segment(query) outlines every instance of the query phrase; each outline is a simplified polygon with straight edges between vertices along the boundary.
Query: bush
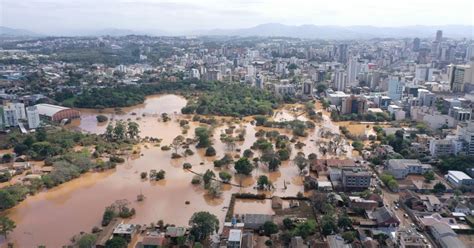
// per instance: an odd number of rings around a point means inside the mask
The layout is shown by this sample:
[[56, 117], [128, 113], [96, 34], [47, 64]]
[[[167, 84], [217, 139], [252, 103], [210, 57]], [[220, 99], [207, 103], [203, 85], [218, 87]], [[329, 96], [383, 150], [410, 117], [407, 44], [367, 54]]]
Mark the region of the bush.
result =
[[183, 169], [191, 169], [192, 167], [193, 166], [189, 163], [184, 163], [183, 165]]
[[266, 221], [262, 227], [262, 229], [265, 234], [265, 235], [270, 236], [270, 235], [278, 233], [278, 226], [274, 223], [270, 221]]
[[292, 236], [300, 236], [304, 239], [305, 239], [309, 236], [314, 234], [316, 232], [316, 228], [317, 226], [315, 221], [313, 220], [308, 220], [308, 221], [301, 223], [296, 226], [291, 233], [292, 233]]
[[108, 117], [104, 115], [97, 115], [96, 118], [99, 123], [107, 122], [108, 121]]
[[215, 156], [216, 154], [216, 150], [211, 146], [207, 148], [205, 152], [205, 156], [212, 157], [210, 156]]
[[157, 181], [165, 179], [165, 174], [167, 173], [163, 170], [160, 170], [156, 175], [156, 179]]
[[285, 161], [289, 159], [290, 158], [290, 154], [288, 150], [286, 149], [280, 149], [282, 150], [278, 150], [277, 153], [278, 157], [281, 161]]
[[201, 177], [196, 175], [197, 176], [194, 176], [191, 182], [194, 186], [195, 185], [201, 184], [202, 180]]
[[109, 160], [110, 162], [119, 163], [124, 163], [125, 161], [125, 159], [121, 157], [115, 156], [111, 156]]
[[0, 183], [7, 182], [10, 180], [12, 176], [11, 175], [9, 171], [7, 171], [3, 173], [0, 173]]
[[147, 177], [147, 172], [141, 172], [140, 176], [141, 178], [142, 179], [146, 179]]
[[174, 159], [178, 159], [182, 157], [180, 154], [176, 153], [172, 153], [171, 158]]
[[247, 158], [251, 158], [254, 154], [252, 150], [250, 149], [246, 149], [245, 151], [244, 149], [243, 156]]
[[113, 208], [111, 207], [107, 207], [104, 212], [101, 224], [103, 225], [101, 226], [106, 226], [115, 218], [116, 214]]
[[216, 160], [213, 162], [215, 167], [220, 167], [228, 165], [232, 163], [233, 161], [232, 157], [228, 154], [225, 154], [224, 157], [218, 160]]
[[184, 153], [186, 156], [190, 156], [194, 155], [194, 153], [191, 149], [187, 148]]
[[230, 173], [223, 171], [219, 173], [219, 175], [220, 179], [224, 182], [229, 182], [231, 180], [232, 176]]

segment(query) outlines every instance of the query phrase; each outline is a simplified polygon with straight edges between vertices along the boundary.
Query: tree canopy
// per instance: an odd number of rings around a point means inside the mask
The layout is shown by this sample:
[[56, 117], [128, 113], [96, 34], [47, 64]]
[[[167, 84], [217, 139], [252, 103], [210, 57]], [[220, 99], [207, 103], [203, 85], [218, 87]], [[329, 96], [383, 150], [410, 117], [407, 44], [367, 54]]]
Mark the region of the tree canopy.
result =
[[191, 225], [191, 233], [197, 241], [201, 241], [207, 238], [209, 235], [218, 230], [219, 226], [219, 221], [215, 215], [211, 214], [208, 212], [195, 212], [189, 222], [190, 227]]

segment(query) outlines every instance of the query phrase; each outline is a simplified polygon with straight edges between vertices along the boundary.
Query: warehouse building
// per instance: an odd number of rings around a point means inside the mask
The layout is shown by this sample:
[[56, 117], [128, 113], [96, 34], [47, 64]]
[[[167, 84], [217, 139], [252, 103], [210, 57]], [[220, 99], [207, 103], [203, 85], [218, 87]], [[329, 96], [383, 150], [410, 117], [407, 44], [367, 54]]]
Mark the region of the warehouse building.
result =
[[54, 105], [48, 104], [38, 104], [34, 106], [36, 106], [40, 116], [47, 119], [52, 121], [59, 122], [63, 120], [64, 119], [69, 119], [69, 120], [73, 119], [80, 118], [80, 112], [76, 110], [69, 108], [61, 106]]

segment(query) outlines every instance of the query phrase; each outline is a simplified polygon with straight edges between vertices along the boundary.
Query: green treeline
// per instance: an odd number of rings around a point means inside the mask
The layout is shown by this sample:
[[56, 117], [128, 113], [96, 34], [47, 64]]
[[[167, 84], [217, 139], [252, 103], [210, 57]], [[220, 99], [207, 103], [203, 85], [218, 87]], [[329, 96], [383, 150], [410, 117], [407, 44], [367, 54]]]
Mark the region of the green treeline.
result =
[[[235, 83], [209, 82], [197, 81], [188, 80], [190, 81], [168, 82], [162, 82], [150, 84], [143, 84], [139, 86], [122, 86], [110, 88], [96, 88], [87, 90], [72, 99], [72, 105], [76, 107], [85, 108], [93, 108], [126, 107], [136, 105], [144, 102], [146, 96], [159, 93], [170, 92], [185, 95], [189, 95], [192, 93], [199, 93], [197, 98], [189, 101], [186, 107], [181, 110], [185, 114], [207, 114], [227, 116], [244, 116], [260, 114], [264, 115], [271, 114], [273, 109], [279, 106], [280, 100], [268, 91]], [[64, 102], [71, 102], [70, 98], [65, 100], [63, 96], [58, 96], [58, 100], [64, 100]]]
[[189, 114], [194, 113], [207, 115], [236, 116], [265, 115], [272, 114], [274, 108], [278, 107], [279, 101], [274, 95], [267, 91], [256, 88], [234, 83], [230, 84], [218, 83], [213, 89], [202, 94], [194, 101], [189, 101], [186, 107], [182, 109], [183, 114]]

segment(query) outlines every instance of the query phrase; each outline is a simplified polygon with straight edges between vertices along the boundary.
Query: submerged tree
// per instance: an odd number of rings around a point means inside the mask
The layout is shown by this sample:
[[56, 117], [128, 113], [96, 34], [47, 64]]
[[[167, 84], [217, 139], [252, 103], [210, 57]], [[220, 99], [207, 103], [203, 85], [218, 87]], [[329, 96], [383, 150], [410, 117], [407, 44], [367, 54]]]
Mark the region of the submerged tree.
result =
[[263, 190], [270, 189], [272, 186], [272, 184], [268, 177], [264, 175], [263, 175], [259, 177], [257, 181], [257, 185], [258, 189]]
[[178, 154], [179, 149], [182, 147], [182, 143], [183, 143], [185, 139], [184, 136], [180, 135], [178, 135], [178, 136], [174, 138], [171, 145], [169, 146], [173, 149], [174, 153], [174, 154]]
[[16, 228], [16, 225], [14, 221], [12, 220], [7, 216], [0, 216], [0, 234], [2, 234], [6, 239], [8, 234], [8, 233], [12, 231]]
[[242, 158], [235, 162], [235, 167], [234, 167], [238, 174], [249, 175], [251, 174], [254, 168], [251, 163], [247, 158]]
[[195, 146], [198, 148], [204, 148], [208, 147], [212, 144], [210, 140], [210, 136], [209, 131], [207, 128], [203, 127], [197, 127], [195, 130], [195, 135], [198, 140], [198, 144]]
[[300, 171], [300, 173], [302, 173], [304, 169], [308, 166], [309, 162], [302, 153], [298, 153], [298, 154], [294, 159], [294, 163], [296, 164]]
[[134, 139], [139, 137], [140, 130], [139, 129], [139, 124], [135, 122], [131, 121], [132, 122], [128, 122], [128, 127], [127, 132], [130, 139]]

